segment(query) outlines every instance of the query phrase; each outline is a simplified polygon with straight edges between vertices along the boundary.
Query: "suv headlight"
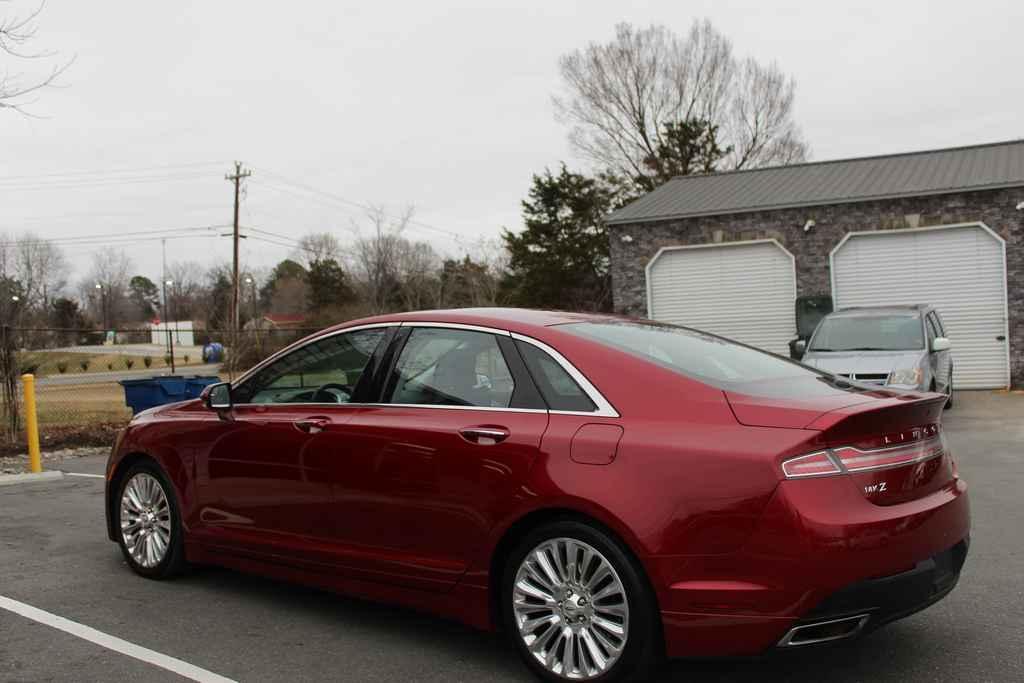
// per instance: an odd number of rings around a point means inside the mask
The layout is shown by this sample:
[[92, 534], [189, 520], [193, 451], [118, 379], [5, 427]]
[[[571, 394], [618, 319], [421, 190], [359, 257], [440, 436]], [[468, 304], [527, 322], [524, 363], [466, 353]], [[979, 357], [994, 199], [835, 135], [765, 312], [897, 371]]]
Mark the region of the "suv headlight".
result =
[[890, 373], [887, 384], [891, 385], [908, 386], [912, 386], [916, 387], [920, 384], [922, 377], [922, 370], [918, 367], [913, 368], [897, 369]]

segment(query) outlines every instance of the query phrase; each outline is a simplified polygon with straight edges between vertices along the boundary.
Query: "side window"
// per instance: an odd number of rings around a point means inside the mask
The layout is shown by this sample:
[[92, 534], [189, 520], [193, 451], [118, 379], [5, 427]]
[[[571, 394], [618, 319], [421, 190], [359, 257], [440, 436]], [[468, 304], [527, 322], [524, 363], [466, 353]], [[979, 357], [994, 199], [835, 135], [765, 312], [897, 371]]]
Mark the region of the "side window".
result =
[[236, 403], [347, 403], [351, 401], [356, 388], [371, 357], [385, 335], [385, 328], [374, 328], [334, 335], [302, 346], [259, 371], [236, 389], [233, 399]]
[[439, 405], [489, 407], [509, 407], [515, 386], [513, 378], [495, 337], [490, 334], [475, 331], [441, 328], [413, 328], [397, 361], [387, 392], [386, 402], [397, 404]]
[[561, 365], [541, 349], [529, 343], [517, 341], [517, 345], [529, 371], [550, 409], [558, 411], [595, 412], [598, 408], [582, 389]]

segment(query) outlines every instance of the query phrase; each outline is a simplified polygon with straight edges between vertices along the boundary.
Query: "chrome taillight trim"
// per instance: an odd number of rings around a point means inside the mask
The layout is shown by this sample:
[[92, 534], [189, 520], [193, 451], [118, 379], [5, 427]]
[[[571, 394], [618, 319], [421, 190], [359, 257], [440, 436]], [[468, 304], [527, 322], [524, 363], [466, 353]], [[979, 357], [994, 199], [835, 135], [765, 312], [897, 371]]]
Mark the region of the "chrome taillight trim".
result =
[[[844, 471], [857, 473], [887, 469], [921, 463], [942, 456], [946, 451], [945, 439], [940, 434], [922, 441], [879, 449], [864, 450], [849, 446], [831, 449], [834, 456]], [[856, 460], [876, 460], [892, 456], [894, 451], [908, 450], [908, 458], [900, 461], [878, 465], [871, 465], [851, 466], [849, 458], [844, 458], [841, 453], [850, 451], [860, 454], [852, 458]], [[924, 449], [920, 454], [909, 457], [912, 452], [919, 449]]]
[[[781, 465], [784, 476], [788, 479], [798, 479], [829, 476], [833, 476], [844, 473], [835, 459], [828, 450], [821, 450], [810, 453], [785, 460]], [[832, 465], [834, 471], [803, 473], [790, 473], [786, 467], [803, 460], [817, 457], [824, 456]]]

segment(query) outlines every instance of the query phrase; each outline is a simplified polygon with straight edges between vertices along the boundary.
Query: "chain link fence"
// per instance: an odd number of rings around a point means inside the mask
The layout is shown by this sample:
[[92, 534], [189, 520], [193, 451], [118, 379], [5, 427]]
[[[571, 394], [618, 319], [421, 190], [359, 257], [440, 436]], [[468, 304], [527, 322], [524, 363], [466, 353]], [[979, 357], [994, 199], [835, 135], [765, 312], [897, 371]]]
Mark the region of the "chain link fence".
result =
[[23, 397], [20, 376], [27, 373], [35, 374], [37, 408], [42, 443], [87, 442], [104, 439], [109, 443], [110, 433], [130, 419], [131, 411], [125, 404], [122, 380], [142, 379], [167, 374], [233, 377], [287, 345], [315, 331], [309, 328], [244, 329], [233, 335], [229, 331], [209, 330], [154, 330], [147, 328], [118, 329], [109, 331], [4, 327], [0, 331], [0, 371], [3, 381], [0, 393], [6, 441], [10, 447], [24, 440], [21, 422]]

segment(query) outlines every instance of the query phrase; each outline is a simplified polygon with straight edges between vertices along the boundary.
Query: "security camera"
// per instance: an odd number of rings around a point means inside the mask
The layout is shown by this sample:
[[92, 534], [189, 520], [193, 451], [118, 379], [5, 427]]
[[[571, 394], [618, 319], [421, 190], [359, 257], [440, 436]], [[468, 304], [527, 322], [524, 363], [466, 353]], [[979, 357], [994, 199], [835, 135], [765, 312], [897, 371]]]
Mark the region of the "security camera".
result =
[[1024, 200], [1016, 205], [1016, 210], [1024, 210]]
[[803, 231], [806, 233], [810, 231], [817, 223], [812, 219], [806, 221], [803, 227]]
[[632, 235], [624, 234], [620, 236], [620, 240], [624, 243], [630, 243], [634, 240], [633, 239]]

